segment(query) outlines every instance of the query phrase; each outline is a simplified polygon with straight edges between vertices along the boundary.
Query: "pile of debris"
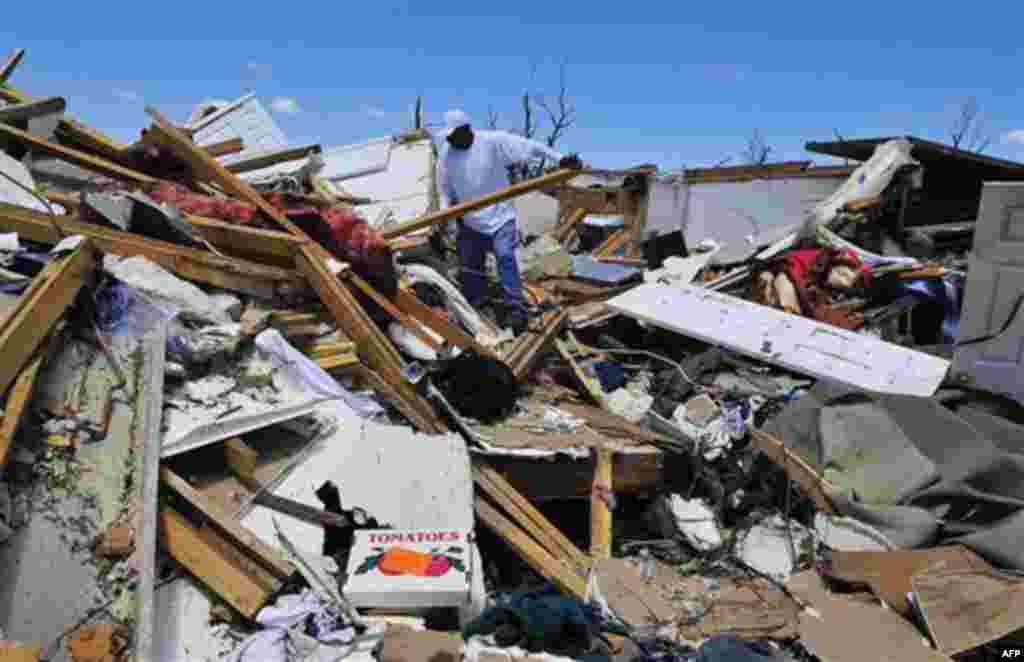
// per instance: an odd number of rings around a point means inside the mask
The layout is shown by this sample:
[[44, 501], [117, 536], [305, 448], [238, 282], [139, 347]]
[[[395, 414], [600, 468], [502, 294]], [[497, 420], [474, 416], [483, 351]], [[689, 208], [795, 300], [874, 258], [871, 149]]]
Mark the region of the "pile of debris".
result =
[[[1023, 316], [1019, 314], [1023, 187], [1024, 167], [908, 138], [808, 147], [863, 162], [857, 167], [815, 168], [805, 163], [661, 173], [649, 166], [618, 171], [556, 169], [481, 198], [438, 210], [434, 136], [421, 129], [353, 148], [289, 147], [254, 97], [203, 106], [181, 125], [148, 108], [152, 123], [125, 146], [65, 114], [64, 99], [30, 97], [5, 83], [24, 54], [18, 50], [0, 70], [1, 352], [0, 511], [3, 660], [420, 660], [503, 655], [618, 660], [975, 659], [1019, 647], [1024, 594], [1019, 442], [1024, 439]], [[500, 327], [489, 305], [475, 309], [464, 299], [444, 226], [464, 213], [514, 199], [526, 235], [519, 252], [532, 323], [519, 337]], [[778, 216], [777, 230], [748, 236], [727, 219]], [[399, 157], [424, 168], [387, 169]]]

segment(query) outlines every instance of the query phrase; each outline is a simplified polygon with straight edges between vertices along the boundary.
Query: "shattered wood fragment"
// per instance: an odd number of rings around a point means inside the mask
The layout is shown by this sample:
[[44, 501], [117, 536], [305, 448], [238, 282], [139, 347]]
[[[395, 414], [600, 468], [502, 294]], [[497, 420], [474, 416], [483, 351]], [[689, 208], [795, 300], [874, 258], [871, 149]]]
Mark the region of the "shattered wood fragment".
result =
[[79, 234], [86, 237], [103, 253], [124, 256], [141, 255], [184, 278], [199, 281], [221, 288], [273, 299], [281, 289], [303, 289], [306, 285], [303, 279], [293, 271], [216, 255], [208, 251], [184, 247], [126, 232], [109, 229], [64, 216], [52, 216], [26, 208], [0, 202], [0, 227], [19, 234], [23, 239], [54, 245], [66, 236]]
[[595, 560], [611, 558], [613, 523], [612, 516], [613, 482], [613, 470], [614, 454], [611, 449], [603, 447], [598, 449], [591, 449], [594, 457], [594, 473], [593, 484], [590, 502], [590, 554]]
[[237, 137], [219, 142], [201, 146], [204, 151], [212, 157], [220, 157], [237, 153], [244, 150], [244, 143], [242, 138]]
[[132, 170], [107, 159], [93, 155], [43, 139], [9, 125], [0, 123], [0, 135], [14, 140], [24, 145], [34, 152], [40, 152], [52, 157], [58, 158], [90, 171], [98, 173], [116, 180], [122, 181], [139, 186], [146, 186], [156, 184], [158, 180], [142, 173]]
[[173, 558], [191, 573], [247, 618], [253, 619], [269, 601], [280, 585], [280, 578], [267, 572], [251, 563], [246, 564], [242, 553], [218, 531], [208, 527], [196, 527], [178, 512], [168, 507], [163, 507], [160, 512], [161, 531], [165, 547]]
[[400, 409], [407, 415], [413, 414], [410, 419], [422, 432], [439, 433], [445, 429], [433, 408], [406, 380], [403, 374], [401, 358], [391, 342], [370, 319], [354, 297], [327, 266], [327, 260], [332, 258], [319, 246], [307, 244], [302, 247], [298, 260], [299, 269], [307, 278], [346, 336], [356, 343], [361, 358], [388, 383], [403, 405]]
[[356, 349], [355, 344], [347, 340], [342, 341], [328, 342], [317, 343], [310, 345], [305, 353], [311, 358], [318, 359], [353, 353]]
[[19, 299], [17, 306], [0, 325], [0, 354], [4, 359], [0, 364], [0, 392], [5, 391], [34, 356], [51, 329], [74, 300], [86, 279], [95, 267], [97, 257], [90, 241], [83, 241], [69, 256], [53, 258], [33, 280], [30, 286]]
[[234, 162], [226, 166], [227, 171], [237, 174], [254, 171], [280, 163], [302, 159], [314, 154], [319, 154], [322, 150], [320, 145], [315, 144], [295, 148], [291, 148], [273, 153], [257, 155], [250, 158]]
[[396, 321], [405, 328], [413, 332], [419, 339], [436, 352], [440, 353], [444, 352], [444, 345], [436, 340], [414, 319], [407, 315], [377, 291], [368, 283], [350, 269], [343, 272], [343, 277], [353, 283], [361, 291], [368, 296], [386, 311]]
[[0, 423], [0, 472], [6, 464], [7, 455], [18, 431], [27, 406], [31, 399], [36, 380], [45, 355], [41, 352], [20, 373], [8, 395]]
[[785, 447], [784, 443], [766, 432], [755, 429], [751, 431], [752, 445], [763, 452], [778, 467], [812, 500], [818, 510], [827, 514], [835, 514], [835, 509], [830, 496], [835, 492], [835, 487], [821, 477], [804, 461], [794, 452]]
[[472, 471], [475, 484], [487, 493], [489, 497], [499, 504], [554, 557], [562, 559], [571, 566], [579, 577], [585, 577], [589, 571], [592, 561], [498, 472], [481, 461], [473, 463]]
[[537, 331], [530, 331], [522, 335], [505, 359], [518, 381], [523, 381], [528, 377], [533, 366], [543, 350], [557, 335], [561, 330], [568, 318], [568, 310], [550, 311], [541, 319], [541, 328]]
[[408, 315], [426, 326], [450, 343], [463, 349], [471, 349], [483, 356], [498, 358], [494, 351], [483, 346], [459, 326], [450, 322], [442, 315], [429, 306], [423, 303], [409, 290], [399, 285], [395, 298], [395, 305]]
[[628, 231], [624, 229], [620, 229], [611, 234], [599, 247], [592, 252], [592, 256], [596, 258], [611, 256], [626, 245], [630, 240], [630, 235]]
[[329, 371], [344, 368], [350, 368], [359, 364], [359, 358], [353, 353], [342, 353], [316, 359], [317, 364], [322, 370]]
[[481, 197], [477, 199], [469, 201], [435, 212], [426, 215], [418, 219], [386, 229], [382, 233], [386, 239], [394, 239], [413, 232], [437, 225], [470, 212], [537, 190], [559, 184], [578, 175], [577, 171], [569, 169], [560, 169], [540, 177], [534, 178]]
[[291, 575], [293, 569], [276, 551], [243, 526], [233, 517], [194, 488], [182, 478], [166, 467], [161, 467], [160, 474], [162, 483], [186, 500], [190, 505], [200, 511], [210, 524], [223, 532], [225, 536], [246, 551], [247, 555], [270, 575], [282, 580]]
[[576, 226], [586, 217], [587, 213], [586, 209], [577, 209], [566, 221], [558, 226], [553, 230], [552, 235], [559, 243], [565, 243], [570, 237], [575, 230]]
[[5, 85], [13, 72], [25, 55], [25, 48], [16, 48], [0, 68], [0, 86]]
[[511, 521], [507, 517], [478, 495], [475, 500], [475, 510], [478, 518], [490, 529], [512, 547], [531, 568], [558, 588], [568, 594], [586, 601], [586, 582], [563, 564], [559, 558], [553, 556], [534, 540], [520, 527]]

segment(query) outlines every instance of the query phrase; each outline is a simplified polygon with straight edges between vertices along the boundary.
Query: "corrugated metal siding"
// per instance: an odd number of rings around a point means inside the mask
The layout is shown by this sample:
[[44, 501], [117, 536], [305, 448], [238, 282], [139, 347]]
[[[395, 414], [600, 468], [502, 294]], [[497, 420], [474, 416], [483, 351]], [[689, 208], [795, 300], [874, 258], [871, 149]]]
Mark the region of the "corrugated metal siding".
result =
[[264, 153], [282, 150], [289, 146], [286, 136], [257, 98], [253, 96], [244, 100], [238, 109], [223, 115], [197, 131], [195, 135], [196, 142], [201, 145], [215, 143], [238, 137], [242, 137], [244, 144], [244, 151], [219, 158], [220, 163], [228, 164]]

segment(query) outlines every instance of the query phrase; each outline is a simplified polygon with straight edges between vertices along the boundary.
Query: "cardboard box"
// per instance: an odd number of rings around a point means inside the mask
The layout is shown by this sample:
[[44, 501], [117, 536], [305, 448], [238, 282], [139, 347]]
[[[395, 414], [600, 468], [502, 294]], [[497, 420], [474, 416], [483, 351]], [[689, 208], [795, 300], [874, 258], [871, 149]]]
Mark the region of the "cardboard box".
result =
[[362, 608], [401, 609], [416, 609], [438, 607], [463, 607], [469, 603], [470, 593], [471, 552], [468, 531], [448, 529], [425, 530], [391, 530], [357, 531], [350, 556], [347, 579], [344, 592], [354, 606]]

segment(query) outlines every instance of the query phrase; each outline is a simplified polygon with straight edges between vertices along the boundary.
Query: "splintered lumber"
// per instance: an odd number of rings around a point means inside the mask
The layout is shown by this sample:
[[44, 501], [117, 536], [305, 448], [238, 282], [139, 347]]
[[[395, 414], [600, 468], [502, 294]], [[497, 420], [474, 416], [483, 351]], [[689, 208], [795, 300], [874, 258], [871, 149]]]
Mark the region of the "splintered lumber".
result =
[[321, 152], [321, 146], [316, 144], [269, 153], [257, 155], [247, 159], [237, 161], [226, 166], [227, 170], [233, 173], [238, 174], [257, 170], [280, 163], [302, 159]]
[[549, 342], [557, 336], [568, 318], [568, 310], [564, 310], [548, 312], [542, 319], [542, 328], [536, 332], [530, 331], [522, 336], [506, 358], [506, 362], [512, 370], [517, 380], [522, 381], [528, 377], [531, 369], [541, 352]]
[[401, 286], [397, 290], [394, 302], [397, 307], [407, 314], [426, 326], [452, 344], [465, 350], [470, 348], [480, 355], [494, 358], [498, 358], [494, 351], [482, 345], [468, 333], [456, 324], [451, 323], [442, 315], [429, 306], [420, 301], [412, 292]]
[[341, 368], [347, 368], [355, 366], [359, 364], [359, 358], [353, 353], [347, 352], [318, 358], [314, 360], [320, 368], [326, 371], [335, 370]]
[[556, 527], [527, 499], [519, 492], [495, 469], [480, 462], [475, 462], [472, 467], [473, 478], [476, 485], [486, 492], [489, 497], [499, 504], [555, 558], [559, 558], [568, 563], [579, 576], [586, 577], [592, 561]]
[[181, 497], [202, 514], [206, 522], [206, 528], [217, 527], [226, 537], [245, 550], [247, 556], [271, 575], [280, 580], [284, 580], [292, 574], [292, 567], [274, 548], [264, 542], [216, 503], [194, 488], [186, 481], [170, 469], [165, 466], [160, 469], [161, 482]]
[[384, 238], [392, 239], [451, 220], [469, 212], [489, 206], [539, 189], [557, 185], [578, 175], [578, 171], [570, 169], [561, 169], [539, 177], [531, 179], [470, 201], [464, 202], [448, 208], [428, 214], [418, 219], [382, 231]]
[[22, 417], [31, 398], [33, 389], [43, 360], [43, 356], [41, 352], [22, 370], [8, 395], [0, 424], [0, 472], [4, 468], [9, 450], [19, 427]]
[[244, 143], [242, 138], [238, 137], [223, 141], [206, 145], [200, 147], [208, 154], [213, 157], [220, 157], [240, 152], [244, 150]]
[[193, 575], [205, 584], [247, 619], [253, 619], [280, 587], [280, 579], [250, 562], [221, 532], [209, 527], [197, 527], [173, 508], [165, 507], [160, 510], [161, 531], [165, 547], [173, 558]]
[[297, 259], [299, 271], [304, 274], [345, 335], [356, 343], [360, 358], [386, 382], [404, 405], [402, 410], [421, 431], [429, 433], [439, 433], [445, 429], [430, 404], [407, 382], [402, 372], [402, 361], [391, 342], [370, 319], [354, 297], [328, 267], [328, 260], [333, 260], [320, 246], [308, 243], [303, 245]]
[[512, 547], [531, 568], [562, 591], [581, 600], [586, 600], [586, 581], [564, 565], [560, 559], [553, 556], [520, 527], [478, 495], [475, 500], [475, 510], [478, 517], [485, 525]]
[[25, 55], [25, 49], [21, 48], [16, 48], [0, 68], [0, 85], [4, 85]]
[[630, 234], [628, 230], [624, 229], [619, 229], [611, 235], [596, 249], [592, 253], [593, 257], [600, 258], [610, 256], [619, 250], [630, 241]]
[[5, 136], [21, 143], [34, 152], [40, 152], [66, 161], [88, 170], [98, 173], [111, 178], [141, 186], [155, 184], [158, 180], [142, 173], [130, 169], [98, 156], [94, 156], [66, 146], [51, 142], [9, 125], [0, 123], [0, 136]]
[[308, 240], [307, 235], [289, 220], [285, 215], [270, 204], [254, 189], [243, 182], [212, 157], [192, 142], [190, 138], [175, 127], [158, 111], [152, 107], [147, 107], [146, 111], [154, 120], [156, 130], [161, 133], [167, 147], [190, 166], [194, 176], [217, 184], [226, 192], [236, 196], [253, 205], [282, 228], [296, 236]]
[[812, 500], [818, 510], [824, 513], [832, 514], [836, 512], [830, 496], [836, 492], [834, 486], [817, 474], [818, 473], [794, 452], [787, 448], [782, 441], [761, 430], [753, 429], [751, 433], [752, 445], [763, 452], [778, 467]]
[[208, 251], [190, 248], [80, 221], [68, 216], [52, 216], [23, 207], [0, 202], [0, 228], [17, 233], [22, 239], [56, 245], [64, 236], [83, 235], [103, 253], [125, 256], [141, 255], [184, 278], [265, 298], [272, 298], [282, 289], [301, 289], [305, 287], [305, 281], [293, 271], [232, 258], [221, 257]]
[[66, 106], [65, 98], [57, 97], [50, 97], [29, 102], [10, 105], [0, 108], [0, 123], [12, 124], [25, 121], [33, 118], [55, 113], [62, 113]]
[[614, 454], [611, 448], [603, 447], [592, 451], [595, 458], [594, 478], [590, 504], [591, 514], [590, 539], [590, 554], [595, 559], [606, 559], [611, 558], [612, 533], [612, 514], [610, 503], [613, 488], [612, 481]]
[[434, 339], [417, 321], [409, 316], [384, 297], [363, 279], [349, 269], [345, 271], [344, 277], [355, 285], [361, 291], [372, 299], [396, 321], [401, 325], [415, 334], [419, 339], [430, 347], [436, 352], [442, 352], [444, 348], [443, 344]]
[[70, 255], [54, 258], [33, 280], [29, 287], [19, 299], [17, 306], [0, 326], [0, 356], [4, 357], [0, 365], [0, 393], [6, 391], [33, 357], [53, 326], [63, 315], [66, 309], [74, 300], [86, 279], [95, 267], [97, 257], [90, 241], [83, 241]]
[[565, 222], [554, 229], [553, 236], [558, 242], [563, 243], [569, 238], [576, 227], [587, 215], [586, 209], [577, 209]]

